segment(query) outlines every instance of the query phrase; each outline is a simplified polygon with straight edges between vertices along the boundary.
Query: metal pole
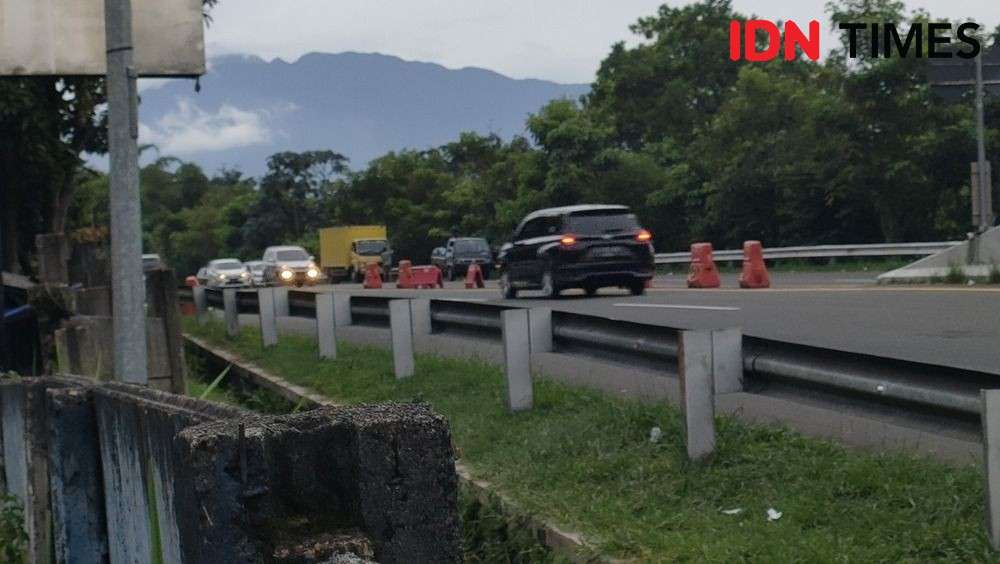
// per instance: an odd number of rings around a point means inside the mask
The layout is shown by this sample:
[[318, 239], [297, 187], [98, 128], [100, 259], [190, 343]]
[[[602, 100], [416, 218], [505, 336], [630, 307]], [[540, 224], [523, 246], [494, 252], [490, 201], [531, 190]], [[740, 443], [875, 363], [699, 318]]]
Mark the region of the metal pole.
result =
[[110, 191], [114, 356], [114, 374], [118, 380], [140, 384], [148, 384], [147, 367], [145, 293], [141, 257], [142, 235], [141, 231], [137, 140], [138, 134], [136, 76], [133, 64], [131, 0], [105, 0], [107, 63], [106, 89], [108, 104], [108, 134], [110, 158]]
[[984, 107], [984, 90], [983, 67], [982, 61], [983, 53], [976, 57], [976, 83], [975, 90], [978, 164], [979, 176], [979, 221], [978, 232], [984, 232], [992, 226], [992, 209], [989, 203], [992, 188], [986, 162]]

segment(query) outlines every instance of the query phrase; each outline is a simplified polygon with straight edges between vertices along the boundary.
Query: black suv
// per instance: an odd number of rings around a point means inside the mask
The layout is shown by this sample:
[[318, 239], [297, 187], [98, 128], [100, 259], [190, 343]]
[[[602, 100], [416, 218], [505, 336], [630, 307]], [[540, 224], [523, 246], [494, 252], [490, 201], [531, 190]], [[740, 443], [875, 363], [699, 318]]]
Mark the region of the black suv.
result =
[[493, 266], [492, 252], [486, 239], [470, 237], [453, 237], [448, 240], [445, 246], [434, 249], [431, 256], [431, 264], [437, 266], [444, 272], [444, 276], [450, 280], [454, 280], [459, 276], [465, 275], [470, 265], [479, 264], [484, 279], [488, 279]]
[[613, 286], [628, 288], [635, 296], [644, 293], [646, 284], [654, 275], [655, 263], [651, 234], [641, 227], [635, 215], [626, 206], [594, 205], [579, 205], [541, 210], [529, 214], [515, 230], [512, 240], [501, 248], [497, 261], [501, 270], [500, 289], [504, 298], [514, 298], [521, 289], [540, 289], [545, 297], [555, 297], [564, 289], [581, 288], [589, 295], [595, 294], [599, 288]]

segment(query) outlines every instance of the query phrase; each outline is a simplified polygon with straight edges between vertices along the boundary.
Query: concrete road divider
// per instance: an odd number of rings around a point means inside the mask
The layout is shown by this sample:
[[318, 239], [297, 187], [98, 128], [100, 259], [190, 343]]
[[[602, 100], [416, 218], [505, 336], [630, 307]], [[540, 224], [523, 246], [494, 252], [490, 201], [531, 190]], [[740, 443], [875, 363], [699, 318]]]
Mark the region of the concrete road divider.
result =
[[763, 248], [760, 241], [746, 241], [743, 246], [743, 251], [744, 257], [742, 265], [742, 270], [739, 280], [740, 287], [747, 289], [770, 288], [770, 283], [769, 276], [763, 256]]
[[465, 284], [465, 289], [480, 289], [485, 287], [482, 271], [478, 264], [471, 264], [468, 268], [466, 275]]
[[712, 255], [713, 248], [711, 243], [696, 243], [691, 246], [691, 259], [689, 275], [687, 280], [688, 288], [719, 288], [721, 284], [720, 276]]
[[290, 316], [289, 291], [290, 291], [288, 287], [278, 287], [272, 288], [274, 299], [274, 310], [276, 317], [286, 317]]
[[378, 264], [371, 263], [367, 265], [363, 287], [367, 289], [382, 289], [382, 277], [380, 268]]

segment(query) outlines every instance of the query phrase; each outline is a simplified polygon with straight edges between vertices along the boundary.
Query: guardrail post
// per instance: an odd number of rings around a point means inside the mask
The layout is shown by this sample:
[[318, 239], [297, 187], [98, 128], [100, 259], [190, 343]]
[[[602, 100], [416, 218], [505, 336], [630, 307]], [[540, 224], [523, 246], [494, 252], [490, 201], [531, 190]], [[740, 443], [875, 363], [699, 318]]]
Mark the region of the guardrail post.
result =
[[273, 292], [274, 312], [276, 317], [286, 317], [290, 316], [289, 293], [289, 287], [276, 287], [271, 289]]
[[271, 288], [258, 289], [258, 310], [263, 348], [268, 348], [276, 346], [278, 342], [276, 316], [275, 308], [276, 304], [276, 291]]
[[714, 393], [720, 394], [743, 392], [743, 367], [742, 344], [742, 331], [739, 327], [712, 331], [712, 368], [714, 383]]
[[680, 331], [678, 358], [681, 400], [684, 417], [687, 453], [690, 460], [697, 462], [705, 461], [714, 453], [715, 447], [713, 359], [713, 335], [711, 331]]
[[224, 310], [227, 333], [228, 336], [234, 338], [238, 336], [240, 331], [238, 316], [237, 297], [236, 289], [224, 289], [223, 294]]
[[207, 299], [204, 287], [199, 285], [192, 288], [192, 293], [196, 311], [196, 319], [199, 324], [204, 324], [207, 319]]
[[531, 347], [529, 325], [529, 311], [524, 309], [513, 309], [502, 312], [502, 325], [508, 406], [511, 411], [530, 410], [533, 406], [533, 386], [530, 368], [530, 355]]
[[532, 353], [539, 353], [552, 352], [553, 348], [552, 325], [552, 312], [551, 308], [530, 308], [529, 315], [530, 348]]
[[412, 320], [409, 299], [389, 300], [390, 321], [395, 378], [401, 379], [413, 376], [415, 369]]
[[410, 302], [413, 327], [413, 331], [414, 335], [430, 335], [432, 332], [432, 322], [430, 304], [430, 299], [412, 299]]
[[981, 390], [981, 396], [982, 408], [981, 415], [986, 485], [985, 491], [986, 495], [986, 526], [988, 539], [992, 549], [996, 551], [1000, 550], [1000, 390]]
[[349, 294], [333, 293], [334, 311], [334, 321], [338, 327], [346, 327], [352, 325], [353, 321], [351, 309], [351, 297]]
[[327, 293], [316, 294], [316, 299], [315, 303], [316, 309], [317, 334], [319, 350], [319, 355], [321, 359], [336, 359], [337, 355], [336, 330], [335, 295]]

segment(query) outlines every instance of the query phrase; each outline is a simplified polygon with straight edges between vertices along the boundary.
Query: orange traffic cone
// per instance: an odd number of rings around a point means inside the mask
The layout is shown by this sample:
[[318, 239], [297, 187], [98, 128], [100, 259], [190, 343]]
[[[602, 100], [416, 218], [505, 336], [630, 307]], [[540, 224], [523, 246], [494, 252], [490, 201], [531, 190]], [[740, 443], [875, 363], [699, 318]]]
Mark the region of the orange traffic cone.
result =
[[720, 276], [714, 261], [712, 253], [713, 249], [711, 243], [696, 243], [691, 246], [691, 261], [689, 275], [687, 280], [689, 288], [717, 288], [721, 286]]
[[398, 269], [398, 275], [396, 283], [396, 287], [400, 289], [411, 289], [416, 287], [412, 269], [412, 262], [408, 260], [403, 260], [399, 262]]
[[382, 279], [379, 265], [374, 263], [367, 264], [363, 288], [369, 289], [382, 289]]
[[770, 287], [769, 275], [763, 257], [763, 249], [760, 241], [745, 241], [743, 248], [744, 258], [742, 266], [742, 270], [739, 280], [740, 287], [749, 289], [766, 288]]
[[481, 269], [478, 264], [471, 264], [468, 268], [465, 281], [465, 289], [484, 288], [485, 286]]

